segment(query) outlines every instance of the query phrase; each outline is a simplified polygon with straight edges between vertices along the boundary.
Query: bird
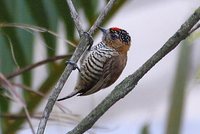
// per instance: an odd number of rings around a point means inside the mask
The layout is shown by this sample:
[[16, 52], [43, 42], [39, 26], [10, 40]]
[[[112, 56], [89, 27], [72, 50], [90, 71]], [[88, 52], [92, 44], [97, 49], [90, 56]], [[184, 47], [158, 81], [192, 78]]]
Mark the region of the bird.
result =
[[100, 90], [108, 87], [114, 83], [118, 78], [121, 74], [125, 67], [127, 62], [127, 53], [131, 45], [131, 38], [129, 34], [126, 30], [116, 27], [112, 27], [108, 29], [105, 29], [101, 27], [98, 27], [103, 34], [102, 41], [95, 46], [92, 46], [87, 54], [82, 61], [82, 64], [80, 68], [80, 72], [79, 79], [75, 88], [73, 92], [65, 97], [57, 100], [61, 101], [72, 97], [76, 95], [81, 96], [89, 95], [95, 93]]

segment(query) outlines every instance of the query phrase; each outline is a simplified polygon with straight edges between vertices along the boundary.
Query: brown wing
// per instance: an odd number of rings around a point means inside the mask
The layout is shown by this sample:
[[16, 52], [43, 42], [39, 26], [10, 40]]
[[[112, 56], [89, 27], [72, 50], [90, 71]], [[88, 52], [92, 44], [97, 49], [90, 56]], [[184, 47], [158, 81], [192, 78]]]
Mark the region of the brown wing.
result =
[[113, 57], [107, 60], [103, 69], [103, 74], [102, 76], [96, 84], [91, 89], [86, 92], [81, 94], [82, 95], [88, 95], [96, 92], [113, 84], [118, 78], [122, 72], [126, 64], [127, 59], [127, 55], [125, 54], [123, 55], [113, 56]]

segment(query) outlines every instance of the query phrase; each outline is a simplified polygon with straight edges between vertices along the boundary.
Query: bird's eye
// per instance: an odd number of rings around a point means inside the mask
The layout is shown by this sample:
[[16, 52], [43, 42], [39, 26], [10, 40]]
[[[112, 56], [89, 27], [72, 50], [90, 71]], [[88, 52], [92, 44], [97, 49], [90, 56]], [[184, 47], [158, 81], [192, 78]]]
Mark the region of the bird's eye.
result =
[[122, 35], [121, 38], [122, 42], [127, 42], [125, 43], [130, 42], [130, 36], [128, 35]]
[[118, 33], [112, 33], [111, 36], [112, 39], [114, 40], [118, 38], [119, 38], [119, 37]]

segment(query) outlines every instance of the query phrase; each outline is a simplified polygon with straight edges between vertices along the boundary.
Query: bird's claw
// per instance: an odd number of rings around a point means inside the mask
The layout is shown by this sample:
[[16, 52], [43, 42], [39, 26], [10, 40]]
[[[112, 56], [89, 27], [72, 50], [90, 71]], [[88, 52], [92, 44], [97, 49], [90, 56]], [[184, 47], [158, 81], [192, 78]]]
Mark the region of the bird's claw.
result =
[[88, 46], [89, 44], [89, 46], [87, 50], [89, 51], [91, 48], [93, 44], [93, 38], [88, 32], [84, 32], [84, 34], [89, 40]]
[[78, 67], [77, 63], [76, 63], [72, 61], [66, 61], [66, 64], [69, 64], [73, 66], [73, 68], [71, 69], [76, 70], [76, 69], [80, 72], [81, 72], [79, 67]]

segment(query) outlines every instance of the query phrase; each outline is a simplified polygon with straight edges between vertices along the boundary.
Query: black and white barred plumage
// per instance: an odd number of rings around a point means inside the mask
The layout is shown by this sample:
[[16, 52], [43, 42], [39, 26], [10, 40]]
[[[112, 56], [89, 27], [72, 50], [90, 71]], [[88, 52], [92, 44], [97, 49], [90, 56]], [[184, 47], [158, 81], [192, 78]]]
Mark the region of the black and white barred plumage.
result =
[[[89, 89], [95, 85], [99, 80], [104, 72], [102, 71], [105, 71], [104, 68], [106, 61], [114, 56], [118, 56], [119, 54], [116, 50], [111, 48], [107, 46], [102, 42], [99, 43], [99, 44], [91, 48], [90, 52], [87, 55], [81, 66], [81, 71], [80, 78], [82, 82], [81, 87], [78, 85], [80, 85], [78, 82], [76, 89], [76, 90], [80, 91], [80, 95], [87, 95], [97, 91], [93, 90], [93, 91], [91, 90], [86, 92], [84, 92], [84, 90], [86, 91], [86, 88]], [[105, 87], [106, 86], [102, 87], [105, 88]]]
[[92, 47], [91, 50], [84, 55], [81, 61], [81, 65], [79, 79], [76, 86], [74, 91], [70, 94], [63, 98], [57, 100], [63, 100], [69, 98], [77, 94], [82, 96], [83, 95], [88, 95], [96, 92], [111, 85], [112, 84], [117, 80], [126, 65], [127, 59], [127, 51], [128, 51], [131, 44], [130, 43], [131, 39], [129, 35], [125, 30], [115, 27], [108, 29], [107, 30], [99, 27], [99, 28], [103, 33], [103, 37], [101, 42], [95, 46]]

